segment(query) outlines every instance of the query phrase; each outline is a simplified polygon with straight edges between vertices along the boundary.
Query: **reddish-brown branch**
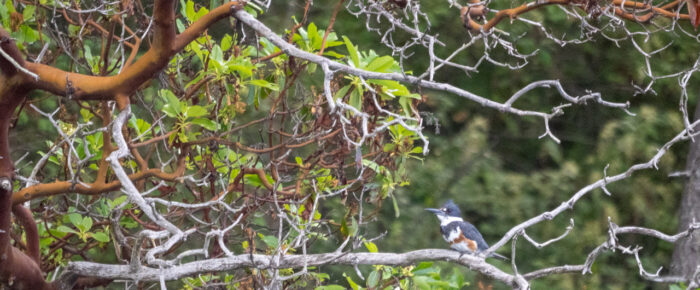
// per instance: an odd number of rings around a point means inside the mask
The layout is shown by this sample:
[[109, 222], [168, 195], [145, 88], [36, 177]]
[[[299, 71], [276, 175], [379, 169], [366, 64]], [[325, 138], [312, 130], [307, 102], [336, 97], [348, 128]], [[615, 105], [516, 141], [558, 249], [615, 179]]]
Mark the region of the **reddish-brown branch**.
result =
[[[107, 130], [108, 131], [103, 132], [102, 139], [103, 139], [102, 156], [99, 162], [98, 170], [95, 181], [97, 183], [102, 183], [106, 182], [107, 172], [109, 167], [106, 158], [110, 155], [113, 150], [113, 147], [111, 141], [111, 131]], [[107, 126], [111, 121], [111, 112], [108, 105], [106, 101], [102, 101], [100, 105], [101, 105], [101, 110], [99, 116], [102, 121], [102, 126]]]
[[[274, 191], [274, 185], [270, 183], [266, 176], [265, 172], [261, 169], [255, 168], [245, 168], [241, 171], [247, 174], [254, 174], [258, 176], [261, 181], [262, 185], [266, 188], [271, 191]], [[286, 195], [293, 195], [296, 193], [295, 192], [278, 189], [277, 192]]]
[[[549, 5], [563, 5], [571, 3], [569, 0], [551, 0], [541, 3], [534, 3], [536, 4], [528, 3], [524, 4], [515, 8], [501, 10], [483, 26], [483, 31], [489, 31], [497, 24], [505, 18], [508, 17], [512, 19], [522, 14], [541, 7]], [[472, 20], [471, 22], [477, 23]]]
[[[102, 26], [94, 21], [90, 19], [86, 21], [86, 23], [99, 31], [103, 36], [107, 36], [109, 35], [113, 39], [118, 41], [122, 39], [120, 37], [109, 33], [109, 31], [107, 30]], [[78, 26], [82, 26], [81, 25], [70, 18], [66, 10], [62, 9], [60, 10], [63, 15], [65, 20], [70, 24]], [[122, 42], [128, 47], [133, 49], [133, 44], [130, 43], [126, 41]]]
[[243, 9], [240, 1], [230, 1], [212, 10], [207, 14], [200, 18], [186, 29], [175, 39], [174, 46], [175, 51], [178, 51], [182, 49], [189, 43], [195, 39], [211, 25], [216, 22], [231, 15], [232, 9]]
[[[71, 181], [60, 181], [44, 184], [40, 184], [28, 187], [16, 192], [12, 196], [12, 202], [16, 204], [41, 197], [69, 193], [73, 192], [88, 195], [94, 195], [116, 190], [121, 187], [121, 183], [117, 180], [108, 183], [104, 183], [99, 181], [88, 185], [80, 184], [73, 185]], [[169, 181], [173, 181], [184, 174], [186, 157], [182, 156], [178, 160], [178, 164], [174, 172], [170, 173], [163, 172], [159, 169], [148, 169], [129, 175], [129, 178], [133, 181], [137, 181], [151, 177], [156, 177], [162, 180]]]
[[[24, 99], [23, 92], [13, 91], [9, 91], [3, 92], [11, 95], [0, 99], [0, 181], [10, 187], [9, 189], [4, 189], [0, 186], [0, 257], [7, 254], [11, 247], [9, 234], [11, 226], [11, 207], [12, 185], [11, 181], [14, 176], [14, 164], [10, 155], [9, 136], [9, 129], [15, 109]], [[14, 68], [8, 69], [9, 62], [0, 57], [0, 68], [3, 72], [0, 76], [0, 84], [3, 80], [7, 80], [4, 73], [5, 72]], [[2, 274], [4, 269], [8, 267], [8, 264], [0, 260], [0, 274]], [[4, 50], [7, 43], [0, 43]], [[3, 31], [0, 31], [1, 38]], [[5, 87], [0, 86], [0, 90]]]
[[677, 18], [686, 20], [690, 19], [689, 14], [682, 14], [668, 10], [675, 7], [681, 2], [677, 1], [674, 1], [661, 7], [656, 7], [645, 3], [626, 1], [624, 3], [626, 8], [630, 8], [643, 10], [647, 10], [651, 9], [651, 11], [644, 14], [636, 14], [622, 9], [621, 6], [623, 2], [622, 0], [616, 0], [612, 3], [620, 7], [615, 7], [615, 14], [625, 19], [638, 22], [648, 22], [656, 16], [659, 15], [670, 18], [679, 17]]
[[132, 144], [129, 146], [132, 148], [136, 148], [144, 146], [158, 142], [166, 139], [171, 135], [177, 132], [177, 130], [173, 130], [166, 133], [167, 134], [160, 135], [150, 139], [143, 142]]
[[125, 211], [132, 219], [145, 228], [151, 230], [158, 231], [163, 229], [154, 224], [142, 221], [139, 217], [134, 214], [132, 210], [125, 210]]
[[[174, 54], [182, 49], [215, 22], [226, 17], [230, 16], [231, 9], [238, 9], [240, 3], [236, 1], [229, 2], [211, 11], [194, 23], [179, 35], [175, 34], [174, 0], [157, 0], [155, 4], [153, 17], [154, 21], [154, 39], [151, 48], [142, 56], [118, 75], [114, 76], [99, 77], [67, 72], [47, 65], [34, 63], [24, 63], [24, 67], [37, 74], [39, 78], [38, 82], [27, 79], [25, 83], [33, 88], [45, 90], [57, 95], [68, 96], [77, 99], [110, 99], [116, 95], [128, 95], [154, 76], [159, 71], [165, 67]], [[132, 55], [136, 52], [135, 48]], [[18, 52], [15, 46], [14, 50]]]
[[32, 258], [37, 265], [40, 265], [39, 238], [38, 229], [35, 221], [31, 211], [20, 204], [15, 204], [12, 209], [12, 211], [20, 225], [21, 225], [24, 231], [26, 239], [27, 252], [26, 254], [31, 258]]
[[344, 0], [339, 0], [335, 7], [329, 22], [329, 25], [325, 31], [322, 41], [321, 48], [318, 53], [318, 55], [322, 55], [326, 47], [325, 47], [328, 35], [329, 35], [331, 30], [334, 25], [337, 15], [344, 2]]
[[[38, 264], [31, 258], [18, 249], [11, 246], [10, 241], [11, 216], [12, 208], [12, 185], [11, 181], [14, 176], [14, 165], [10, 154], [9, 137], [9, 130], [15, 110], [19, 104], [24, 101], [27, 91], [23, 86], [19, 85], [26, 76], [19, 75], [16, 68], [6, 59], [0, 56], [0, 183], [5, 185], [0, 187], [0, 285], [8, 285], [11, 279], [14, 289], [42, 289], [47, 287]], [[14, 42], [9, 41], [9, 36], [6, 31], [0, 29], [0, 46], [7, 53], [21, 66], [25, 63]], [[20, 222], [28, 228], [32, 225], [22, 216]], [[27, 239], [34, 239], [36, 235], [28, 234]], [[20, 216], [25, 212], [19, 212]], [[37, 230], [35, 224], [33, 230]]]
[[[638, 22], [646, 22], [650, 20], [655, 16], [660, 15], [670, 18], [689, 19], [688, 14], [681, 14], [669, 10], [679, 5], [680, 1], [674, 1], [661, 7], [653, 6], [643, 2], [615, 0], [611, 3], [615, 6], [615, 14], [626, 19]], [[508, 18], [512, 19], [516, 18], [520, 15], [539, 8], [550, 5], [559, 5], [584, 4], [579, 0], [549, 0], [547, 1], [530, 2], [513, 8], [500, 10], [490, 19], [483, 25], [468, 17], [463, 20], [468, 22], [464, 25], [471, 29], [478, 30], [489, 31], [504, 19]], [[620, 5], [624, 5], [625, 8], [632, 8], [651, 11], [645, 14], [639, 15], [633, 14], [623, 10]]]
[[207, 76], [203, 78], [199, 81], [193, 85], [188, 88], [184, 95], [183, 99], [187, 100], [197, 93], [197, 91], [210, 81], [214, 79], [215, 77], [211, 75], [207, 75]]
[[250, 61], [254, 64], [259, 62], [263, 62], [269, 60], [278, 56], [282, 55], [283, 53], [282, 51], [278, 51], [269, 55], [255, 59], [254, 59]]

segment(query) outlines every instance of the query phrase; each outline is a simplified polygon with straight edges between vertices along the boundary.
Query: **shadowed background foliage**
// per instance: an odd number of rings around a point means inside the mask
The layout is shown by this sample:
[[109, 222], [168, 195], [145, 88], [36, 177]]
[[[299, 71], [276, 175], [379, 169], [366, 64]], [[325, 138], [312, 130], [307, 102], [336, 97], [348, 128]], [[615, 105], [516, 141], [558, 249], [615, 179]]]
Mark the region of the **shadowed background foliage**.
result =
[[[602, 177], [604, 168], [609, 164], [608, 175], [616, 174], [636, 163], [646, 162], [660, 147], [683, 128], [678, 105], [679, 90], [675, 78], [658, 82], [656, 94], [635, 95], [631, 84], [645, 81], [643, 60], [626, 41], [618, 48], [614, 43], [600, 38], [585, 44], [562, 47], [546, 39], [540, 32], [514, 24], [504, 29], [514, 34], [528, 32], [516, 45], [524, 52], [539, 51], [523, 70], [513, 71], [487, 64], [471, 77], [458, 70], [440, 79], [503, 102], [518, 89], [533, 81], [558, 78], [571, 94], [582, 94], [588, 89], [601, 92], [604, 98], [613, 101], [629, 100], [636, 116], [628, 116], [621, 111], [593, 105], [571, 107], [551, 125], [562, 143], [558, 144], [547, 138], [537, 138], [545, 131], [540, 120], [501, 114], [458, 97], [425, 91], [428, 101], [421, 107], [434, 122], [429, 128], [432, 152], [422, 161], [412, 161], [408, 174], [411, 184], [398, 190], [400, 215], [397, 219], [392, 204], [387, 202], [372, 228], [377, 234], [386, 232], [386, 236], [377, 243], [381, 251], [404, 251], [421, 248], [446, 246], [440, 235], [437, 220], [422, 208], [438, 206], [448, 199], [453, 199], [462, 209], [464, 217], [476, 225], [489, 243], [494, 243], [510, 228], [523, 221], [559, 205], [584, 186]], [[578, 202], [573, 211], [531, 228], [527, 233], [540, 242], [562, 235], [571, 218], [576, 223], [568, 238], [539, 250], [520, 237], [517, 246], [519, 270], [525, 272], [548, 266], [583, 263], [588, 253], [607, 239], [608, 217], [616, 224], [652, 227], [670, 235], [677, 231], [677, 211], [685, 179], [667, 177], [671, 172], [684, 170], [688, 144], [684, 144], [675, 148], [661, 159], [658, 171], [641, 172], [630, 179], [607, 186], [612, 196], [598, 190]], [[636, 289], [648, 287], [664, 289], [670, 286], [648, 283], [639, 277], [634, 257], [617, 254], [605, 254], [596, 261], [592, 275], [557, 275], [533, 282], [533, 289]], [[429, 13], [433, 28], [452, 47], [468, 40], [455, 10], [442, 1], [421, 1], [422, 8]], [[621, 238], [622, 243], [643, 245], [642, 258], [651, 273], [662, 266], [667, 270], [674, 245], [640, 235]], [[649, 48], [662, 46], [672, 39], [675, 44], [661, 55], [664, 61], [653, 67], [660, 72], [673, 68], [673, 64], [695, 59], [696, 46], [669, 35], [660, 35], [645, 43]], [[334, 29], [341, 35], [352, 34], [356, 45], [381, 51], [375, 44], [379, 36], [369, 33], [356, 33], [364, 30], [364, 20], [358, 21], [346, 12], [341, 12]], [[526, 15], [531, 19], [544, 19], [554, 31], [565, 32], [567, 27], [575, 31], [578, 24], [567, 18], [554, 6]], [[558, 95], [550, 90], [540, 89], [519, 100], [521, 107], [545, 110], [561, 103]], [[335, 1], [316, 1], [310, 17], [324, 28]], [[420, 72], [427, 60], [419, 58], [427, 54], [416, 53], [408, 62]], [[476, 50], [456, 62], [472, 63], [482, 55]], [[461, 268], [466, 274], [474, 289], [479, 278]], [[444, 263], [442, 272], [450, 274], [452, 265]], [[511, 266], [492, 259], [506, 271]], [[697, 92], [700, 87], [695, 82], [688, 91]], [[511, 254], [509, 243], [500, 253]], [[299, 14], [303, 7], [290, 4]], [[694, 108], [695, 100], [691, 99], [687, 107]]]

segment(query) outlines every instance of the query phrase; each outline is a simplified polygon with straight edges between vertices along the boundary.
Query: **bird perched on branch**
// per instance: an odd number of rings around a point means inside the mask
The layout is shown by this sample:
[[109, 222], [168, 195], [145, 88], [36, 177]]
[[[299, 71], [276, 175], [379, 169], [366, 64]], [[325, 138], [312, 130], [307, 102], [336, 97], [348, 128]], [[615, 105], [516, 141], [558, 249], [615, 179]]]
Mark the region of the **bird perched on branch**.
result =
[[[430, 208], [424, 209], [431, 212], [436, 215], [440, 222], [440, 227], [443, 238], [449, 243], [451, 248], [463, 254], [466, 253], [479, 253], [485, 250], [489, 247], [476, 227], [470, 223], [463, 220], [461, 216], [461, 212], [457, 205], [452, 200], [448, 200], [440, 209]], [[496, 253], [491, 253], [488, 257], [494, 257], [503, 260], [509, 260], [506, 257]]]

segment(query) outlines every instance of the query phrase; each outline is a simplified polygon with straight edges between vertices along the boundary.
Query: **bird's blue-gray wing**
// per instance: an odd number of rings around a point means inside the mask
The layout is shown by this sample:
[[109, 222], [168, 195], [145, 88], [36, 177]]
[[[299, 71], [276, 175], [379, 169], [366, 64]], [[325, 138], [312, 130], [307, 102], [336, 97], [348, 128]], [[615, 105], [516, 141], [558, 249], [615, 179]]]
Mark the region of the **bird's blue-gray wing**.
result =
[[487, 249], [488, 249], [488, 245], [480, 233], [476, 228], [475, 226], [470, 223], [465, 221], [460, 224], [460, 228], [462, 232], [468, 239], [473, 240], [477, 243], [478, 249], [479, 252], [483, 251]]

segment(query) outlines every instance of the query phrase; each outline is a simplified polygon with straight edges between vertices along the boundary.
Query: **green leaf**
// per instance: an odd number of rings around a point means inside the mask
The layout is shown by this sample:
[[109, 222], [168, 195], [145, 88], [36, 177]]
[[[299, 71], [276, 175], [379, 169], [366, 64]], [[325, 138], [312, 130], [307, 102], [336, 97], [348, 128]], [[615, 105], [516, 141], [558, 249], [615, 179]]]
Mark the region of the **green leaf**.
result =
[[133, 114], [129, 124], [136, 130], [137, 134], [138, 137], [139, 135], [142, 142], [145, 138], [149, 136], [152, 136], [153, 130], [149, 130], [151, 129], [151, 124], [146, 121], [142, 119], [137, 119]]
[[351, 92], [348, 104], [361, 111], [362, 107], [362, 96], [360, 90], [356, 88]]
[[278, 241], [277, 237], [273, 236], [267, 236], [260, 234], [258, 234], [262, 241], [269, 247], [275, 249], [277, 248], [279, 244]]
[[311, 22], [308, 26], [308, 37], [310, 45], [313, 50], [319, 50], [321, 46], [322, 42], [322, 36], [319, 36], [319, 32], [315, 24], [316, 23]]
[[92, 237], [96, 240], [100, 242], [106, 243], [110, 241], [109, 235], [108, 235], [104, 232], [97, 232], [92, 235]]
[[245, 78], [251, 76], [253, 67], [252, 65], [246, 64], [245, 64], [232, 63], [227, 65], [228, 70], [231, 72], [238, 72], [241, 76]]
[[179, 33], [183, 33], [181, 32], [185, 31], [185, 27], [181, 20], [181, 19], [177, 18], [179, 19], [176, 19], [176, 26], [178, 30]]
[[13, 1], [11, 0], [7, 0], [5, 3], [5, 5], [10, 13], [12, 13], [16, 12], [15, 8], [14, 7]]
[[80, 113], [83, 119], [83, 121], [88, 122], [92, 119], [93, 114], [88, 110], [80, 108]]
[[384, 73], [389, 72], [394, 63], [394, 61], [393, 57], [389, 56], [381, 56], [383, 57], [378, 57], [373, 60], [367, 65], [366, 70], [377, 72], [382, 72]]
[[409, 116], [411, 111], [410, 100], [409, 98], [402, 97], [400, 98], [399, 99], [399, 103], [402, 108], [404, 115]]
[[4, 5], [0, 5], [0, 19], [2, 19], [2, 25], [5, 27], [10, 27], [10, 18], [8, 8], [8, 6]]
[[432, 265], [435, 263], [431, 262], [420, 262], [412, 271], [414, 272], [420, 270], [432, 267]]
[[355, 218], [356, 217], [352, 217], [351, 223], [348, 227], [348, 235], [351, 236], [355, 236], [357, 233], [359, 229], [359, 226]]
[[359, 59], [359, 55], [356, 48], [353, 45], [349, 39], [345, 36], [343, 36], [343, 39], [345, 43], [348, 54], [354, 65], [354, 67], [359, 68], [360, 64]]
[[399, 207], [397, 201], [397, 200], [394, 195], [395, 194], [390, 194], [390, 195], [392, 199], [394, 210], [395, 212], [395, 216], [397, 219], [400, 215]]
[[342, 99], [346, 95], [348, 91], [351, 87], [351, 85], [346, 85], [337, 91], [334, 97], [335, 100], [340, 99]]
[[79, 227], [81, 224], [82, 226], [82, 218], [80, 214], [74, 213], [73, 214], [69, 214], [68, 217], [69, 221], [76, 227]]
[[[259, 176], [256, 174], [245, 174], [244, 177], [246, 184], [257, 187], [264, 187], [263, 183]], [[272, 178], [268, 176], [266, 176], [269, 182], [273, 184], [274, 184], [274, 180], [272, 180]]]
[[174, 107], [167, 104], [163, 107], [162, 111], [168, 116], [172, 118], [176, 118], [178, 114], [176, 110], [172, 108]]
[[91, 50], [89, 46], [85, 45], [83, 53], [84, 57], [91, 67], [93, 72], [94, 72], [96, 68], [94, 66], [95, 63], [93, 55], [91, 54]]
[[209, 13], [209, 10], [205, 7], [201, 7], [197, 12], [195, 16], [195, 21], [199, 19], [208, 13]]
[[345, 279], [349, 282], [348, 283], [353, 290], [357, 290], [361, 288], [358, 284], [353, 281], [352, 278], [344, 273], [343, 272], [343, 276], [347, 278]]
[[25, 21], [30, 21], [34, 16], [36, 6], [32, 5], [26, 5], [22, 13], [24, 22]]
[[203, 107], [198, 105], [194, 105], [187, 108], [187, 115], [188, 117], [192, 117], [194, 118], [203, 116], [208, 114], [208, 111]]
[[21, 32], [25, 42], [29, 43], [29, 44], [33, 43], [38, 40], [39, 36], [39, 32], [35, 30], [31, 27], [29, 25], [23, 24], [20, 27]]
[[328, 56], [336, 58], [336, 59], [340, 59], [345, 57], [346, 56], [333, 51], [326, 51], [322, 54], [325, 56]]
[[65, 234], [66, 233], [72, 233], [77, 234], [77, 231], [74, 230], [64, 225], [61, 225], [56, 228], [57, 231]]
[[429, 280], [435, 280], [431, 278], [426, 276], [414, 276], [413, 278], [412, 276], [413, 284], [419, 289], [432, 289], [431, 284], [430, 286]]
[[251, 2], [248, 2], [250, 3], [246, 3], [245, 7], [244, 5], [244, 10], [255, 17], [257, 17], [259, 11], [262, 12], [262, 11], [251, 6], [258, 6], [253, 4], [255, 3]]
[[125, 194], [114, 199], [109, 201], [110, 209], [111, 210], [115, 208], [120, 205], [126, 201], [127, 197]]
[[256, 86], [270, 89], [274, 91], [278, 91], [279, 89], [278, 85], [267, 81], [262, 79], [258, 79], [254, 80], [251, 80], [247, 82], [250, 84]]
[[316, 290], [344, 290], [345, 288], [345, 287], [338, 285], [327, 285], [323, 286], [319, 286], [314, 289]]
[[367, 287], [376, 287], [379, 282], [379, 273], [376, 271], [372, 271], [367, 279]]
[[120, 219], [120, 225], [128, 229], [133, 229], [139, 226], [139, 224], [131, 218], [125, 218], [127, 217]]
[[215, 122], [209, 119], [202, 118], [199, 118], [192, 120], [191, 123], [198, 125], [208, 130], [212, 131], [216, 131], [218, 127], [218, 124]]
[[220, 46], [222, 50], [225, 51], [229, 50], [232, 46], [233, 42], [233, 39], [231, 35], [227, 34], [222, 38]]
[[464, 286], [469, 285], [469, 283], [465, 281], [464, 277], [459, 269], [455, 268], [453, 268], [452, 274], [446, 280], [450, 281], [451, 285], [449, 286], [452, 288], [457, 288], [461, 289]]
[[384, 152], [390, 152], [394, 150], [395, 150], [396, 146], [396, 144], [390, 143], [386, 143], [388, 144], [384, 144], [383, 149]]
[[83, 232], [88, 232], [91, 228], [93, 224], [93, 221], [91, 217], [87, 216], [83, 218], [80, 224], [75, 226], [77, 227]]
[[199, 44], [195, 41], [192, 41], [187, 47], [194, 52], [197, 56], [200, 62], [204, 63], [204, 54]]
[[168, 138], [168, 144], [172, 145], [174, 141], [178, 134], [171, 134]]
[[192, 0], [188, 0], [186, 3], [186, 7], [185, 10], [186, 16], [190, 22], [194, 22], [196, 14], [194, 8], [194, 3]]
[[[414, 97], [406, 87], [400, 83], [396, 81], [390, 80], [369, 80], [368, 82], [372, 84], [376, 84], [381, 86], [382, 93], [387, 94], [385, 95], [392, 98], [395, 97], [409, 97], [413, 98]], [[421, 96], [415, 95], [419, 98]]]
[[210, 57], [213, 61], [214, 60], [220, 64], [224, 63], [223, 54], [222, 48], [220, 46], [216, 45], [214, 45], [211, 52]]
[[163, 98], [166, 104], [163, 108], [163, 112], [170, 117], [176, 117], [182, 112], [182, 108], [181, 104], [179, 100], [171, 91], [164, 89], [160, 90], [160, 94]]
[[432, 266], [432, 262], [430, 267], [422, 268], [416, 267], [418, 268], [413, 269], [412, 273], [415, 275], [426, 275], [439, 274], [440, 270], [438, 267], [434, 266]]

